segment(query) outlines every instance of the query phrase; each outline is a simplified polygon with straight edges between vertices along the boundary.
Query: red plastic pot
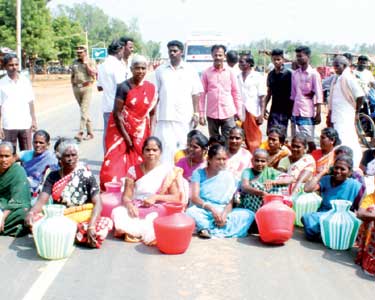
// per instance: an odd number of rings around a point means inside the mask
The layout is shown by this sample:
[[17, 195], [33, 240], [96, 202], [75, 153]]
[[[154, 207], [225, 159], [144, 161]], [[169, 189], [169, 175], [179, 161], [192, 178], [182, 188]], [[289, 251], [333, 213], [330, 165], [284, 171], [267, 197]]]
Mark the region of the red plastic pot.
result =
[[269, 195], [263, 198], [264, 204], [257, 212], [255, 216], [256, 222], [259, 230], [260, 238], [264, 243], [278, 244], [282, 244], [289, 240], [293, 236], [294, 226], [295, 214], [293, 210], [283, 202], [284, 200], [284, 196], [276, 195]]
[[118, 182], [108, 182], [104, 184], [105, 186], [106, 191], [101, 194], [102, 205], [102, 209], [101, 216], [108, 217], [110, 218], [113, 209], [121, 205], [121, 198], [122, 194], [121, 191], [122, 183]]
[[163, 217], [159, 217], [154, 220], [154, 226], [155, 234], [157, 242], [157, 246], [160, 251], [166, 254], [180, 254], [185, 252], [189, 245], [191, 240], [192, 234], [194, 230], [195, 226], [195, 222], [192, 218], [181, 212], [183, 208], [183, 205], [179, 203], [165, 203], [164, 205], [169, 215]]

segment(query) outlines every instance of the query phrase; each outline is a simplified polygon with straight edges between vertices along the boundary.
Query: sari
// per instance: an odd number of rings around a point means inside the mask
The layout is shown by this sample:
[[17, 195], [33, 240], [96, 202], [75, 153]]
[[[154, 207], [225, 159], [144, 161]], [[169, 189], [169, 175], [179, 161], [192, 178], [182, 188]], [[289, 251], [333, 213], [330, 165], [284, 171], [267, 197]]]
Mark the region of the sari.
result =
[[[87, 203], [91, 203], [91, 199], [99, 193], [99, 189], [95, 177], [85, 164], [79, 163], [75, 169], [70, 173], [62, 177], [59, 171], [52, 171], [47, 177], [42, 191], [50, 195], [53, 199], [53, 203], [65, 205], [67, 208], [72, 207], [82, 207]], [[95, 233], [97, 242], [96, 247], [100, 248], [107, 235], [112, 228], [113, 224], [111, 219], [106, 217], [99, 217], [95, 223]], [[76, 243], [87, 244], [87, 234], [88, 226], [91, 216], [86, 220], [78, 223], [77, 226]]]
[[262, 142], [262, 133], [259, 126], [256, 121], [256, 117], [247, 111], [246, 112], [245, 121], [243, 122], [242, 127], [245, 133], [245, 142], [247, 147], [252, 154], [261, 144]]
[[[277, 153], [272, 155], [270, 153], [267, 161], [267, 163], [268, 167], [272, 167], [276, 169], [277, 169], [280, 161], [282, 159], [285, 157], [289, 156], [291, 154], [290, 150], [287, 146], [283, 145]], [[266, 150], [269, 154], [269, 149], [268, 140], [267, 140], [263, 142], [262, 143], [259, 148]]]
[[[20, 154], [20, 158], [27, 175], [32, 193], [34, 197], [38, 194], [42, 186], [43, 180], [47, 170], [54, 171], [59, 169], [58, 161], [55, 155], [51, 151], [47, 150], [40, 155], [34, 156], [34, 149], [29, 151], [23, 151]], [[30, 152], [26, 154], [25, 152]], [[28, 154], [31, 153], [31, 155]]]
[[124, 139], [118, 130], [112, 112], [109, 118], [105, 141], [107, 151], [104, 158], [100, 173], [100, 181], [101, 189], [104, 190], [104, 183], [114, 181], [124, 181], [128, 170], [131, 166], [139, 164], [142, 160], [142, 148], [144, 141], [151, 135], [150, 112], [154, 107], [156, 103], [156, 98], [155, 85], [145, 80], [141, 85], [135, 87], [129, 90], [124, 101], [124, 107], [122, 113], [124, 127], [133, 143], [133, 148], [128, 150]]
[[[256, 175], [252, 168], [245, 169], [242, 175], [242, 179], [248, 179], [251, 187], [271, 194], [275, 194], [280, 195], [288, 193], [288, 186], [276, 185], [272, 186], [271, 189], [266, 190], [264, 183], [268, 180], [274, 180], [278, 178], [282, 173], [275, 169], [271, 167], [265, 167], [262, 172]], [[255, 213], [262, 206], [264, 197], [242, 191], [241, 190], [240, 197], [240, 207], [244, 208], [249, 209]]]
[[[365, 272], [370, 275], [375, 276], [375, 220], [368, 222], [363, 222], [359, 230], [359, 231], [356, 243], [358, 248], [358, 252], [355, 261], [356, 264], [360, 265]], [[375, 194], [373, 193], [366, 196], [361, 203], [360, 207], [368, 210], [375, 210]]]
[[162, 205], [163, 201], [158, 202], [149, 207], [143, 207], [143, 200], [153, 195], [158, 194], [160, 195], [167, 194], [171, 185], [176, 181], [180, 194], [180, 201], [185, 205], [187, 204], [188, 186], [187, 181], [182, 176], [182, 169], [177, 167], [172, 168], [168, 165], [161, 164], [145, 174], [143, 173], [140, 164], [135, 166], [130, 167], [126, 176], [129, 179], [134, 181], [133, 204], [139, 209], [139, 217], [133, 218], [129, 216], [127, 208], [122, 205], [112, 210], [112, 218], [115, 228], [115, 236], [120, 236], [127, 234], [139, 238], [147, 244], [149, 244], [156, 240], [153, 225], [153, 220], [158, 216], [159, 210]]
[[24, 170], [18, 163], [13, 163], [4, 173], [0, 174], [0, 211], [8, 210], [12, 212], [7, 217], [4, 224], [4, 230], [0, 235], [9, 235], [17, 237], [27, 234], [28, 230], [24, 225], [27, 210], [30, 208], [30, 193], [28, 181]]
[[241, 147], [236, 154], [232, 155], [233, 156], [228, 157], [227, 164], [227, 169], [232, 172], [232, 173], [235, 177], [235, 179], [239, 182], [241, 179], [242, 172], [247, 168], [251, 168], [252, 166], [252, 154], [247, 150]]
[[333, 166], [334, 162], [335, 155], [334, 154], [334, 149], [328, 153], [324, 155], [323, 154], [321, 149], [316, 149], [318, 150], [314, 150], [311, 154], [315, 160], [316, 162], [316, 173], [319, 173], [325, 169], [327, 170], [331, 167]]
[[[198, 232], [201, 230], [205, 229], [209, 230], [212, 236], [219, 237], [245, 237], [254, 219], [254, 213], [247, 209], [241, 208], [235, 208], [227, 214], [226, 226], [222, 227], [217, 227], [213, 216], [211, 212], [196, 205], [194, 205], [187, 209], [186, 213], [194, 219], [196, 223], [196, 228]], [[205, 202], [213, 206], [218, 213], [222, 213], [227, 205], [229, 204], [237, 188], [237, 182], [230, 171], [226, 170], [222, 170], [215, 176], [207, 179], [206, 173], [205, 169], [199, 169], [194, 172], [192, 179], [192, 182], [199, 183], [200, 187], [200, 198]]]

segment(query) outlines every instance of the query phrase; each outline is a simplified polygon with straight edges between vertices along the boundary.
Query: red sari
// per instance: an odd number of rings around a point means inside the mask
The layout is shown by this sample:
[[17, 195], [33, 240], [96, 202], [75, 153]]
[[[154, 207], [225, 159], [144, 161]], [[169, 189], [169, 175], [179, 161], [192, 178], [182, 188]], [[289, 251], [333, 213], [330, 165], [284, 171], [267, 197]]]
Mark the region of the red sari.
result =
[[133, 147], [129, 152], [123, 138], [117, 128], [113, 117], [113, 113], [111, 113], [108, 123], [105, 142], [107, 151], [104, 158], [100, 173], [100, 184], [103, 191], [105, 182], [120, 181], [124, 182], [129, 167], [139, 164], [142, 160], [142, 148], [144, 141], [151, 135], [151, 129], [149, 113], [156, 104], [155, 87], [152, 83], [145, 81], [140, 85], [134, 87], [128, 91], [125, 101], [122, 113], [124, 127], [133, 143]]

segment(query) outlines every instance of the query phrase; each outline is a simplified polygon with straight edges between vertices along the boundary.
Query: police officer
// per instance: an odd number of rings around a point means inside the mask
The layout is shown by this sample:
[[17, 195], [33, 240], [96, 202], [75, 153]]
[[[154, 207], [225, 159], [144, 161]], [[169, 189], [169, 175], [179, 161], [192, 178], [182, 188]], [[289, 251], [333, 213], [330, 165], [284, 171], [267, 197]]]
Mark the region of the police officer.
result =
[[[94, 138], [93, 132], [92, 123], [89, 116], [89, 108], [90, 102], [92, 95], [92, 91], [93, 83], [95, 79], [97, 72], [95, 62], [88, 58], [86, 46], [81, 45], [76, 48], [77, 58], [73, 63], [72, 68], [71, 81], [73, 89], [74, 95], [80, 107], [80, 112], [81, 116], [80, 121], [80, 127], [79, 131], [75, 137], [75, 139], [80, 143], [83, 139], [88, 140]], [[87, 135], [88, 136], [84, 137], [84, 133], [85, 127], [87, 131]]]

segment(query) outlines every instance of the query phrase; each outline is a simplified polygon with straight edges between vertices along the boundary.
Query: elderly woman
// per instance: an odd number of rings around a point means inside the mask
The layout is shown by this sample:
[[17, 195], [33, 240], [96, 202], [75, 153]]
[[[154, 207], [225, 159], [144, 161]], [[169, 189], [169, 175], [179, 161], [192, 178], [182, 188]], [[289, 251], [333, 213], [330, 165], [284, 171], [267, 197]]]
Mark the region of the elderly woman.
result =
[[301, 191], [304, 191], [302, 187], [304, 183], [311, 179], [316, 170], [316, 166], [314, 158], [310, 155], [306, 153], [308, 146], [307, 139], [305, 135], [301, 134], [297, 134], [292, 138], [291, 145], [291, 155], [282, 159], [279, 163], [278, 169], [283, 172], [285, 172], [292, 177], [293, 182], [290, 187], [290, 194], [292, 195]]
[[205, 166], [205, 157], [207, 153], [208, 141], [207, 137], [200, 132], [199, 132], [189, 138], [188, 151], [187, 156], [180, 159], [175, 165], [183, 169], [183, 177], [190, 182], [192, 174], [196, 169]]
[[324, 169], [328, 170], [329, 168], [333, 166], [334, 160], [335, 154], [334, 156], [334, 151], [335, 147], [341, 144], [341, 141], [336, 130], [333, 128], [324, 128], [321, 133], [320, 138], [320, 149], [315, 149], [317, 150], [312, 151], [311, 155], [312, 155], [316, 162], [316, 172], [319, 173], [323, 171]]
[[227, 151], [228, 153], [228, 157], [227, 166], [228, 170], [234, 174], [235, 178], [239, 183], [243, 170], [252, 166], [251, 160], [253, 155], [248, 150], [243, 148], [242, 146], [244, 142], [245, 138], [245, 133], [243, 129], [239, 127], [234, 127], [230, 129], [227, 143], [228, 147]]
[[100, 181], [102, 189], [104, 188], [104, 183], [114, 181], [124, 181], [129, 168], [142, 162], [142, 146], [146, 138], [150, 136], [151, 130], [150, 114], [156, 103], [156, 97], [155, 86], [151, 83], [144, 80], [147, 68], [147, 61], [143, 56], [137, 55], [132, 59], [131, 69], [134, 76], [118, 85], [115, 100], [114, 109], [109, 118], [105, 141], [107, 151], [104, 158], [100, 173]]
[[247, 209], [241, 208], [233, 208], [233, 196], [238, 187], [237, 182], [231, 172], [226, 169], [227, 153], [224, 147], [220, 145], [214, 145], [209, 149], [208, 154], [207, 167], [194, 171], [192, 178], [192, 201], [194, 205], [187, 209], [187, 214], [194, 218], [198, 234], [201, 238], [210, 238], [211, 236], [222, 237], [245, 237], [249, 228], [254, 219], [254, 213]]
[[0, 235], [9, 235], [17, 237], [24, 235], [29, 231], [25, 228], [24, 223], [27, 211], [30, 206], [30, 192], [27, 178], [24, 169], [19, 165], [15, 163], [14, 148], [12, 144], [8, 142], [1, 142], [0, 145]]
[[36, 198], [41, 188], [46, 171], [53, 171], [59, 168], [57, 159], [54, 153], [48, 150], [50, 143], [50, 135], [44, 130], [39, 130], [34, 133], [33, 138], [33, 150], [29, 150], [21, 151], [18, 156], [26, 172], [29, 182], [31, 190], [32, 196]]
[[[51, 197], [54, 204], [61, 204], [68, 208], [80, 206], [91, 202], [94, 205], [90, 219], [83, 225], [79, 224], [78, 228], [83, 230], [80, 236], [87, 235], [87, 242], [90, 247], [100, 247], [101, 242], [103, 241], [107, 233], [105, 229], [106, 225], [110, 228], [112, 222], [100, 217], [102, 207], [99, 192], [99, 188], [95, 178], [91, 171], [86, 166], [79, 162], [79, 154], [78, 145], [72, 140], [65, 140], [57, 147], [61, 170], [50, 172], [46, 179], [41, 192], [36, 203], [27, 216], [26, 223], [31, 226], [34, 222], [40, 218], [40, 214], [44, 205], [46, 205]], [[97, 235], [100, 230], [101, 234]]]
[[317, 212], [304, 214], [302, 217], [302, 222], [304, 225], [304, 229], [307, 239], [314, 241], [318, 241], [321, 237], [320, 232], [320, 218], [324, 212], [326, 212], [332, 208], [331, 201], [337, 199], [347, 200], [353, 203], [351, 209], [353, 211], [358, 209], [358, 204], [361, 199], [360, 188], [361, 190], [361, 184], [356, 180], [351, 177], [353, 169], [353, 160], [350, 156], [344, 155], [339, 155], [335, 160], [332, 175], [326, 175], [325, 170], [319, 173], [304, 185], [304, 192], [310, 192], [319, 191], [323, 199], [320, 207]]
[[132, 242], [138, 242], [142, 241], [149, 246], [155, 244], [155, 236], [152, 222], [158, 215], [158, 206], [164, 202], [181, 202], [186, 205], [186, 196], [183, 186], [182, 169], [175, 167], [171, 167], [160, 162], [162, 147], [161, 141], [156, 137], [152, 136], [145, 140], [142, 149], [143, 162], [129, 168], [126, 176], [124, 192], [122, 198], [123, 205], [114, 209], [112, 213], [112, 219], [114, 220], [116, 237], [125, 235], [125, 241]]

